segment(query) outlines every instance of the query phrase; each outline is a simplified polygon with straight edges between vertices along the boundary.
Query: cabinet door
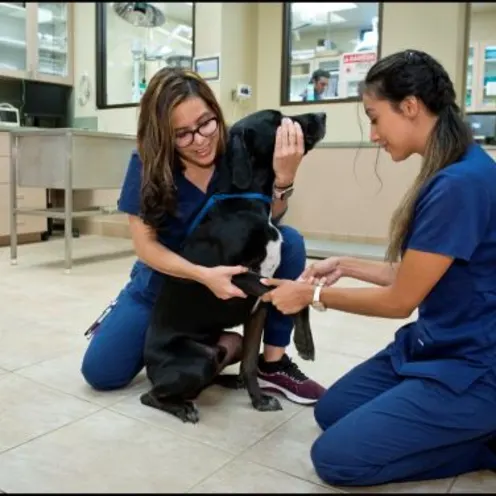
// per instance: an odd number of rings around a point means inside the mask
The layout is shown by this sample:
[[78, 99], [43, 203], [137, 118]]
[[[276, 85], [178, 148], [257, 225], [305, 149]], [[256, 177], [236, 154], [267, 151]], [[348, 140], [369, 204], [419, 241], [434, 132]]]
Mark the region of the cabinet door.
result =
[[481, 69], [480, 90], [480, 99], [479, 110], [496, 110], [496, 42], [481, 43]]
[[36, 40], [35, 44], [36, 80], [55, 83], [73, 85], [72, 56], [72, 3], [37, 3], [36, 14]]
[[28, 73], [28, 10], [26, 3], [8, 2], [0, 3], [0, 75], [17, 78], [26, 78]]

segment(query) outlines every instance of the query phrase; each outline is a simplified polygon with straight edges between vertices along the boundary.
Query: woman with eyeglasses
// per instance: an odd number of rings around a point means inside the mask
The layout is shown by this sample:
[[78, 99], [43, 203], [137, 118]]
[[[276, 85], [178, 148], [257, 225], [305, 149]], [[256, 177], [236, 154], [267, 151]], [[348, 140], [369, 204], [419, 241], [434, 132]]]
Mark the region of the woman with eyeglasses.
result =
[[[166, 67], [155, 74], [141, 99], [137, 136], [138, 148], [131, 158], [118, 203], [120, 210], [128, 214], [131, 235], [138, 259], [132, 269], [129, 281], [116, 299], [86, 332], [92, 337], [82, 363], [82, 375], [94, 389], [109, 390], [127, 386], [143, 367], [143, 352], [145, 336], [163, 273], [200, 282], [221, 299], [244, 296], [243, 292], [232, 284], [231, 277], [245, 270], [241, 267], [221, 267], [209, 268], [192, 264], [177, 254], [191, 223], [208, 196], [214, 192], [216, 181], [216, 159], [224, 149], [227, 137], [226, 125], [219, 105], [209, 85], [192, 71]], [[304, 375], [285, 353], [293, 326], [292, 318], [270, 308], [264, 334], [264, 351], [259, 360], [259, 380], [262, 387], [279, 391], [291, 400], [303, 404], [314, 404], [322, 395], [325, 389]], [[286, 118], [278, 131], [273, 165], [275, 173], [273, 215], [275, 222], [279, 221], [287, 209], [287, 198], [284, 194], [292, 185], [304, 151], [302, 129]], [[298, 232], [288, 226], [280, 226], [283, 239], [281, 264], [275, 276], [295, 280], [304, 269], [306, 256], [303, 238]], [[235, 332], [225, 332], [217, 344], [227, 350], [224, 366], [240, 361], [241, 337]]]

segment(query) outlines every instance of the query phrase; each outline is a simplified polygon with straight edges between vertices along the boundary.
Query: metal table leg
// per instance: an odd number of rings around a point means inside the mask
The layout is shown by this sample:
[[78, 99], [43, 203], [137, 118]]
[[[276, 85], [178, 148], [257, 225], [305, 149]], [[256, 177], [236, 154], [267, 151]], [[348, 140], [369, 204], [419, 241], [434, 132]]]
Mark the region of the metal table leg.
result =
[[67, 140], [67, 158], [65, 166], [65, 178], [64, 201], [64, 226], [65, 248], [65, 273], [70, 273], [72, 266], [72, 232], [73, 218], [72, 220], [73, 208], [72, 181], [72, 144], [69, 138]]
[[10, 241], [11, 265], [17, 265], [17, 247], [18, 243], [17, 236], [17, 164], [19, 147], [18, 146], [18, 137], [14, 138], [11, 137], [11, 149], [10, 172], [10, 202], [9, 200], [10, 208]]

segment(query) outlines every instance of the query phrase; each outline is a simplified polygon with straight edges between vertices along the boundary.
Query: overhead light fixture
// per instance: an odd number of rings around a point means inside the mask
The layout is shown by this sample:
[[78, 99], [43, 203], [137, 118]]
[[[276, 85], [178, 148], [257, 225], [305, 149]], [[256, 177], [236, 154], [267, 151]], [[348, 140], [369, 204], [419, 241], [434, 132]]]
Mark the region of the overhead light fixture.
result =
[[156, 7], [150, 3], [144, 2], [120, 2], [113, 5], [114, 10], [118, 16], [135, 26], [151, 28], [164, 24], [165, 20], [164, 14]]
[[311, 13], [315, 15], [321, 14], [325, 14], [329, 12], [338, 12], [347, 10], [351, 10], [357, 8], [357, 3], [347, 3], [333, 2], [331, 3], [292, 3], [291, 6], [294, 11], [301, 13]]
[[186, 2], [186, 6], [187, 5], [192, 7], [193, 5], [193, 3], [191, 2]]

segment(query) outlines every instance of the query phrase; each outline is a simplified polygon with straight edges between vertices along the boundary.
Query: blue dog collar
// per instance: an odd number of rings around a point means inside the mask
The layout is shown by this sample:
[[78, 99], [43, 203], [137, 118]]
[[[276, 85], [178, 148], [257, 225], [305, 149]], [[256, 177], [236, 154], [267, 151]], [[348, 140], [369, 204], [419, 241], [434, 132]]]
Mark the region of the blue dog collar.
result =
[[260, 200], [270, 205], [272, 202], [272, 198], [266, 195], [258, 193], [232, 193], [234, 194], [219, 193], [211, 196], [196, 216], [192, 223], [190, 225], [187, 231], [187, 236], [189, 236], [200, 223], [203, 219], [209, 210], [217, 201], [221, 201], [227, 199], [247, 199]]

